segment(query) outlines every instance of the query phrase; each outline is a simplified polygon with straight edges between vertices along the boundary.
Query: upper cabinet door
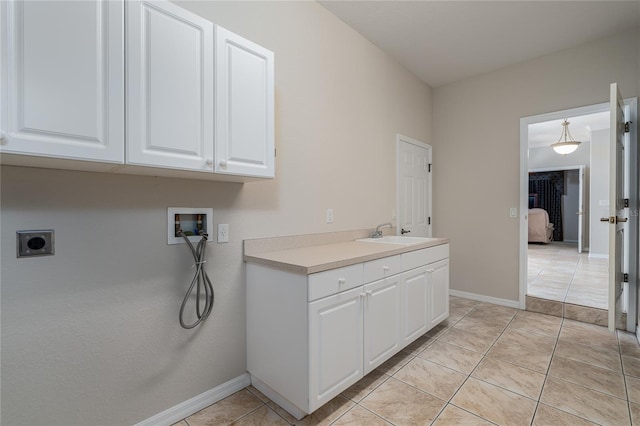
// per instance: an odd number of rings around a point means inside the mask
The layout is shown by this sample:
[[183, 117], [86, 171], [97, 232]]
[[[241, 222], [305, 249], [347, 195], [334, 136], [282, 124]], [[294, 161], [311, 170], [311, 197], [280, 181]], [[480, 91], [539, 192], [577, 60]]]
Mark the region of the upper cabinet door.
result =
[[71, 159], [78, 159], [122, 163], [124, 159], [124, 96], [123, 1], [0, 1], [2, 68], [0, 130], [3, 134], [0, 148], [1, 152]]
[[129, 0], [127, 11], [127, 163], [132, 164], [208, 172], [213, 172], [214, 116], [214, 25], [209, 21], [166, 1], [151, 1]]
[[270, 178], [274, 177], [275, 164], [274, 139], [274, 56], [272, 52], [221, 27], [216, 26], [216, 160], [215, 169], [216, 173]]

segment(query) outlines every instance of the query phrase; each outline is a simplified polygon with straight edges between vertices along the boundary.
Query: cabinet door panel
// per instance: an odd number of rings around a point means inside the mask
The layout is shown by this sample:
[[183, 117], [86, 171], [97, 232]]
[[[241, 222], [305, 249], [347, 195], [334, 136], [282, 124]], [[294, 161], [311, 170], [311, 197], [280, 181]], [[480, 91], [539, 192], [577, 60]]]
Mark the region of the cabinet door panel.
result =
[[213, 72], [213, 23], [167, 2], [130, 0], [128, 4], [128, 51], [127, 134], [128, 140], [127, 163], [208, 172], [212, 172], [214, 135], [213, 126]]
[[429, 316], [428, 309], [428, 275], [426, 268], [422, 267], [402, 274], [403, 282], [402, 308], [403, 310], [403, 335], [404, 343], [408, 344], [423, 334], [428, 330], [428, 320]]
[[216, 173], [232, 174], [263, 177], [274, 177], [274, 62], [273, 53], [221, 27], [216, 27]]
[[400, 300], [401, 292], [400, 275], [392, 277], [369, 284], [365, 286], [364, 319], [364, 374], [367, 374], [399, 351], [402, 340], [400, 335], [401, 329]]
[[429, 274], [429, 279], [430, 295], [429, 299], [430, 307], [430, 329], [445, 319], [449, 316], [449, 260], [447, 259], [427, 266], [427, 270]]
[[2, 56], [3, 70], [0, 130], [6, 134], [0, 150], [4, 152], [70, 159], [90, 160], [120, 163], [124, 162], [124, 90], [123, 1], [23, 1], [0, 3], [2, 27]]
[[309, 346], [310, 392], [309, 404], [311, 412], [340, 393], [350, 385], [362, 378], [363, 332], [362, 287], [347, 291], [313, 302], [309, 304], [309, 330], [310, 342]]

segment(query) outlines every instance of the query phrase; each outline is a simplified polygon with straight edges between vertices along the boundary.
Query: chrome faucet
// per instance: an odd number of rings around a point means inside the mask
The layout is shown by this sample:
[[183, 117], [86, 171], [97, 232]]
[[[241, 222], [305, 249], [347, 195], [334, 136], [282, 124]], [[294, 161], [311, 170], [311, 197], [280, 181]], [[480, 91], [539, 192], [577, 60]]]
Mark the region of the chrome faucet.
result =
[[377, 226], [375, 231], [372, 233], [371, 238], [381, 238], [382, 236], [382, 231], [380, 231], [380, 228], [384, 227], [388, 227], [391, 228], [392, 226], [393, 225], [389, 222], [387, 223], [381, 224]]

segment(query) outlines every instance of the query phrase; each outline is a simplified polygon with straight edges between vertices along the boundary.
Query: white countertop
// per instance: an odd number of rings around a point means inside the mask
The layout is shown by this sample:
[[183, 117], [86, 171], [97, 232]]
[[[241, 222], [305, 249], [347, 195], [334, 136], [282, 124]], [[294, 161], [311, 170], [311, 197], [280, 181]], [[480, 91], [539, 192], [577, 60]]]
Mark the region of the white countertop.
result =
[[449, 238], [435, 238], [427, 242], [410, 245], [351, 241], [317, 245], [280, 250], [267, 251], [250, 255], [245, 254], [243, 259], [247, 262], [253, 262], [292, 272], [306, 275], [377, 259], [449, 243]]

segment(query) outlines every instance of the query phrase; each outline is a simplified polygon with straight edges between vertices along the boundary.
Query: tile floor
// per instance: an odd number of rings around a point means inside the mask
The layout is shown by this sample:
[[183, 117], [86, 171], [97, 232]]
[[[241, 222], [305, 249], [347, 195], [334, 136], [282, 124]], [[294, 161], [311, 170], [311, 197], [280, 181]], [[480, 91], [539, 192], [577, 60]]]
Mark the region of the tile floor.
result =
[[608, 310], [608, 259], [594, 258], [589, 258], [587, 253], [578, 254], [576, 245], [557, 242], [553, 242], [549, 244], [528, 244], [528, 286], [527, 295], [543, 299], [558, 301], [570, 304], [585, 306]]
[[606, 328], [571, 320], [458, 298], [451, 297], [450, 318], [442, 323], [310, 416], [297, 421], [251, 386], [179, 422], [179, 426], [222, 425], [321, 425], [484, 425], [581, 425], [598, 424], [621, 425], [640, 424], [640, 346], [633, 335], [625, 332], [609, 333]]

